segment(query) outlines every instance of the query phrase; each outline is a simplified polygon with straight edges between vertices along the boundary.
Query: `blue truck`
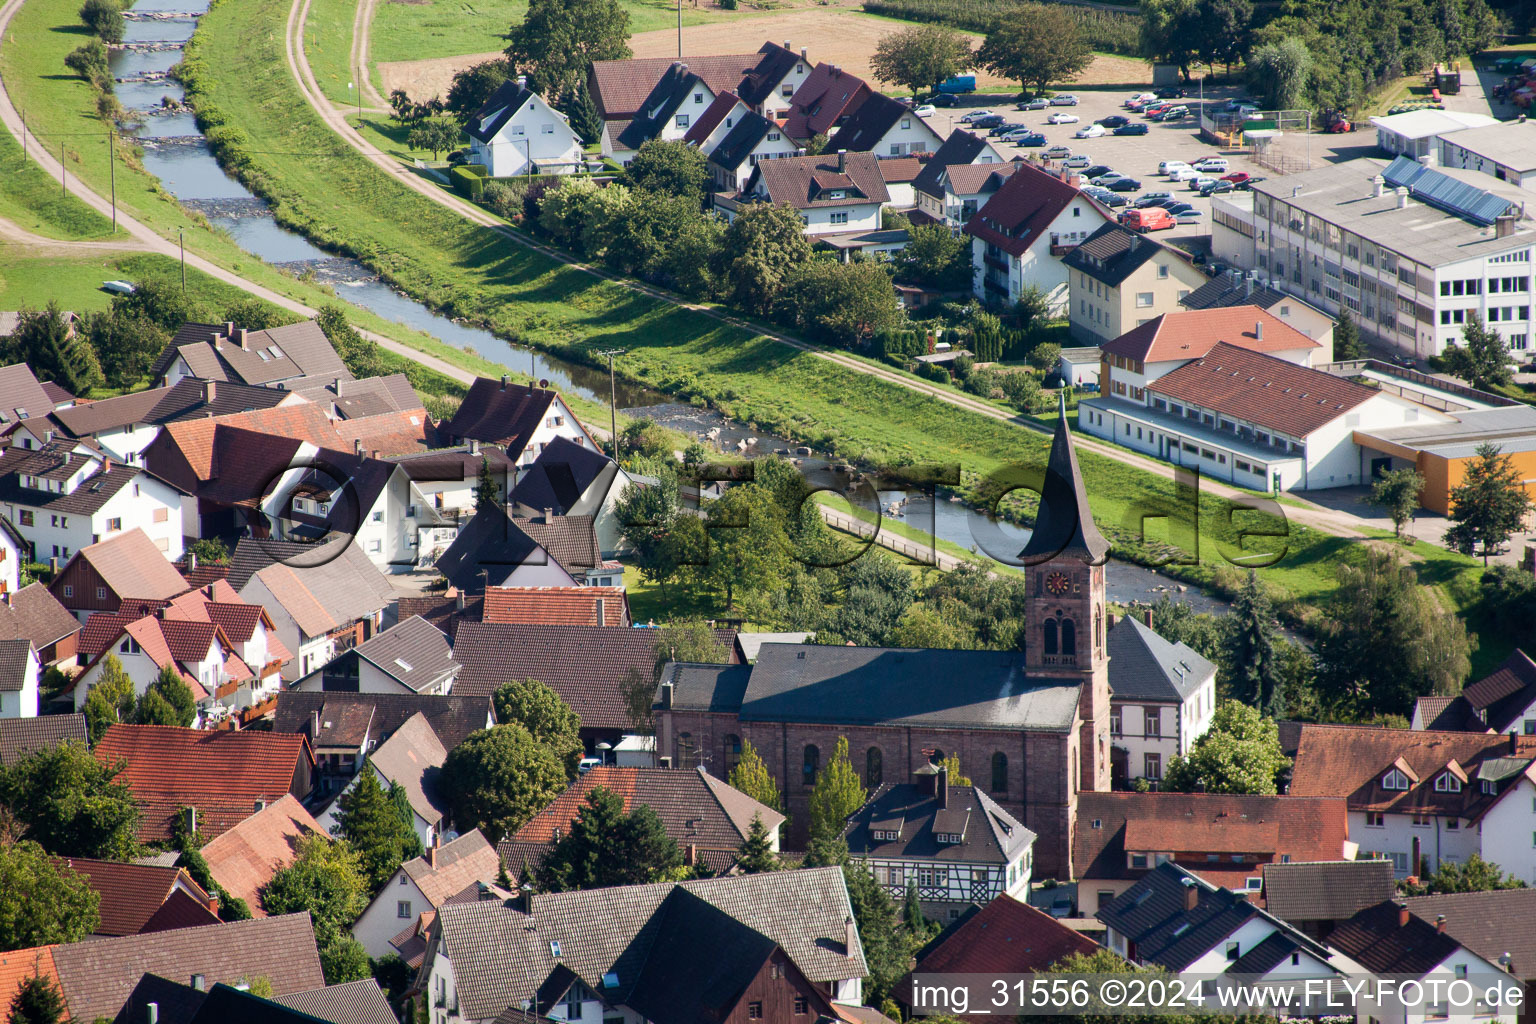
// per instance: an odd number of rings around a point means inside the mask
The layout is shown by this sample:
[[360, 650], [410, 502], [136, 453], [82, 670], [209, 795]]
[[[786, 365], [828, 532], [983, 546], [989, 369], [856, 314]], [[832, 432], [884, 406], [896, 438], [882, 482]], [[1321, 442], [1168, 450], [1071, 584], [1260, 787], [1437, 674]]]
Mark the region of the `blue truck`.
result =
[[974, 75], [957, 75], [938, 85], [937, 92], [944, 94], [963, 94], [975, 92], [976, 88], [976, 80]]

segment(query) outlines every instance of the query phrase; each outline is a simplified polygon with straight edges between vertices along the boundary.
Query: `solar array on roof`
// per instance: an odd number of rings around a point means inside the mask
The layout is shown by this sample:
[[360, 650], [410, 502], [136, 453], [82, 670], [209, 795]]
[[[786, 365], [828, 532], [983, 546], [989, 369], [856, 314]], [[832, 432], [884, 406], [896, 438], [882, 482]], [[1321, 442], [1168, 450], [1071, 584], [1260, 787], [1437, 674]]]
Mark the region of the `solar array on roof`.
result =
[[1382, 171], [1383, 181], [1394, 187], [1407, 187], [1412, 195], [1424, 202], [1450, 213], [1484, 225], [1493, 225], [1498, 217], [1508, 212], [1513, 203], [1435, 169], [1423, 166], [1408, 157], [1398, 156]]

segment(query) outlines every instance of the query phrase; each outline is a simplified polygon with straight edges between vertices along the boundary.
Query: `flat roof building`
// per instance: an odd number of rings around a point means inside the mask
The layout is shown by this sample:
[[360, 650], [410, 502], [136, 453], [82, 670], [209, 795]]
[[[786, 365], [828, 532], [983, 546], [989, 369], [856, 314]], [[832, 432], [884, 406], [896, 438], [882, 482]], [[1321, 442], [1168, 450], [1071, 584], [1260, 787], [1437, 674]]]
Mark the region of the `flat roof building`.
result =
[[1536, 124], [1523, 121], [1515, 123], [1503, 123], [1463, 129], [1440, 137], [1440, 161], [1444, 166], [1477, 171], [1525, 189], [1536, 189]]
[[1497, 120], [1487, 115], [1429, 109], [1421, 109], [1398, 114], [1370, 118], [1372, 123], [1377, 129], [1377, 145], [1391, 155], [1406, 155], [1415, 159], [1435, 151], [1437, 141], [1441, 136], [1464, 129], [1497, 125]]

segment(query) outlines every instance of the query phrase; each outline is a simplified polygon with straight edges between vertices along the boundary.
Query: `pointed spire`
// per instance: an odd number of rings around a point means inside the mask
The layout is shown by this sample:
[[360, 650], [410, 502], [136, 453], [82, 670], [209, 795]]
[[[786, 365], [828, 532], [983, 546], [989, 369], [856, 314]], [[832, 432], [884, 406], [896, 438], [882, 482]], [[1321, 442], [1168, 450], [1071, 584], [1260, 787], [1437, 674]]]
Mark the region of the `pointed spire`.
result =
[[1038, 564], [1059, 557], [1070, 557], [1092, 564], [1101, 564], [1111, 548], [1094, 523], [1067, 422], [1064, 393], [1058, 393], [1059, 416], [1052, 441], [1035, 529], [1019, 557], [1028, 564]]

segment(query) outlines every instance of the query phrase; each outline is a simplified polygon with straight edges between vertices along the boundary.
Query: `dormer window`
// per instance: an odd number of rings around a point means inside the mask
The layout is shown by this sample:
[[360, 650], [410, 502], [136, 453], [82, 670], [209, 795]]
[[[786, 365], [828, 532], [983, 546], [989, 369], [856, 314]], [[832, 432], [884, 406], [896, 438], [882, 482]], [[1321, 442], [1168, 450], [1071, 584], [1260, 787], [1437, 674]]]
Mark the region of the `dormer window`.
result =
[[1497, 782], [1493, 780], [1482, 780], [1482, 792], [1486, 795], [1496, 795], [1497, 791]]
[[1447, 771], [1438, 776], [1435, 782], [1435, 790], [1438, 792], [1459, 793], [1462, 788], [1461, 781], [1454, 775]]
[[1382, 788], [1386, 790], [1407, 790], [1409, 786], [1407, 776], [1395, 768], [1385, 774], [1382, 780]]

